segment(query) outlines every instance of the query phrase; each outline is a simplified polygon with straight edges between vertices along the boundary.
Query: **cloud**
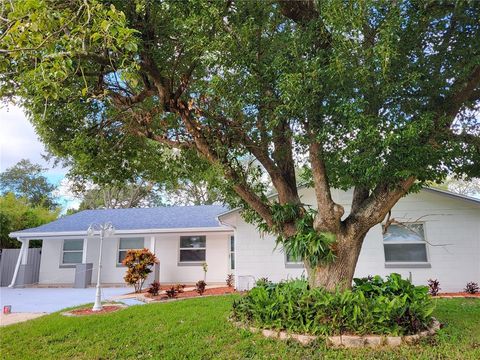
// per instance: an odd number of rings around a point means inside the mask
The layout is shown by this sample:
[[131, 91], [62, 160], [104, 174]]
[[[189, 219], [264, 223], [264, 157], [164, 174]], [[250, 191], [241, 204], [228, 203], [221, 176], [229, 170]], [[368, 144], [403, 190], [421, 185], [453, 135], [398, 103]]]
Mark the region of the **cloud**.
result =
[[43, 159], [42, 154], [46, 153], [45, 146], [39, 139], [32, 124], [28, 121], [27, 117], [22, 108], [12, 105], [0, 105], [0, 171], [4, 171], [15, 164], [22, 159], [28, 159], [43, 166], [47, 169], [45, 175], [51, 183], [59, 186], [55, 194], [64, 209], [71, 208], [77, 208], [81, 200], [69, 194], [66, 188], [65, 176], [69, 169], [58, 167], [54, 167], [48, 162]]
[[57, 198], [61, 199], [62, 206], [66, 209], [78, 209], [82, 200], [80, 196], [76, 195], [72, 190], [73, 182], [65, 177], [60, 181], [58, 188], [55, 190], [54, 194]]
[[32, 162], [40, 164], [48, 169], [46, 175], [52, 183], [58, 184], [64, 177], [68, 169], [57, 167], [55, 168], [42, 158], [42, 154], [46, 154], [45, 147], [39, 139], [32, 124], [28, 121], [27, 117], [22, 108], [12, 105], [0, 105], [0, 171], [3, 171], [12, 166], [22, 159], [30, 159]]

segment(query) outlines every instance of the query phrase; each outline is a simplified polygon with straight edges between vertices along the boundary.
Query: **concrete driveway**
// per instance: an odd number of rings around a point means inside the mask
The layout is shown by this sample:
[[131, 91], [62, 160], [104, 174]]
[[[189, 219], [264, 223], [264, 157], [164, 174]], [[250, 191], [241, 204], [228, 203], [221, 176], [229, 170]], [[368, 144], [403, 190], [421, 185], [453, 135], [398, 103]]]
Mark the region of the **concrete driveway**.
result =
[[[27, 288], [19, 289], [3, 287], [0, 290], [0, 298], [1, 310], [5, 304], [12, 306], [12, 313], [51, 313], [66, 308], [94, 302], [96, 288], [79, 289], [73, 288]], [[132, 292], [133, 288], [102, 288], [102, 300], [107, 300], [114, 297]]]

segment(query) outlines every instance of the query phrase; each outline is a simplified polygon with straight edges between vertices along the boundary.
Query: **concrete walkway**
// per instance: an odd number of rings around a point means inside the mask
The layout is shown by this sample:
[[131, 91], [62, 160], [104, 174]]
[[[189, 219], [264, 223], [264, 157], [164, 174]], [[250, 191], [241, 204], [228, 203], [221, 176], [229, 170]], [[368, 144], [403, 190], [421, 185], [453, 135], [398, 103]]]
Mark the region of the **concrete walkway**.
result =
[[[74, 288], [25, 288], [21, 289], [2, 287], [0, 290], [0, 304], [2, 310], [4, 305], [11, 305], [11, 309], [12, 313], [50, 313], [58, 311], [68, 307], [72, 307], [88, 303], [93, 303], [95, 296], [95, 288], [78, 289]], [[102, 300], [108, 300], [117, 296], [132, 292], [132, 288], [103, 288]]]
[[42, 312], [38, 313], [17, 313], [5, 314], [1, 313], [0, 316], [0, 327], [27, 321], [33, 319], [46, 315], [46, 313], [40, 313]]

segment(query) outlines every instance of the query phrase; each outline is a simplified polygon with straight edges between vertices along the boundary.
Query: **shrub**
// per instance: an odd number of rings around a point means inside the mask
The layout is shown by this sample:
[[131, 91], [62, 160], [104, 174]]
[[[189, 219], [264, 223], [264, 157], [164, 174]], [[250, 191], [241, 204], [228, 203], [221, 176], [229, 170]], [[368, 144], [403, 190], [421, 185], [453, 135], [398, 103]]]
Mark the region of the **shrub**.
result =
[[183, 293], [186, 286], [185, 284], [176, 284], [174, 287], [177, 293]]
[[430, 295], [435, 296], [436, 296], [441, 288], [439, 286], [439, 282], [437, 279], [433, 280], [434, 279], [429, 279], [428, 281], [429, 293]]
[[233, 288], [234, 282], [234, 275], [232, 274], [228, 274], [226, 280], [226, 285], [231, 288], [232, 286]]
[[320, 288], [311, 289], [304, 279], [287, 281], [276, 284], [268, 282], [262, 282], [241, 298], [234, 302], [232, 315], [235, 320], [266, 328], [319, 335], [328, 335], [348, 333], [357, 334], [381, 334], [402, 335], [411, 334], [426, 329], [431, 324], [434, 307], [426, 286], [418, 287], [403, 279], [397, 274], [392, 274], [384, 280], [378, 276], [368, 279], [355, 279], [355, 287], [351, 290], [339, 291], [332, 293]]
[[174, 286], [173, 285], [170, 289], [166, 290], [166, 294], [168, 298], [174, 298], [176, 297], [178, 293]]
[[160, 282], [156, 281], [154, 281], [154, 282], [150, 284], [150, 286], [147, 291], [149, 293], [154, 296], [158, 295], [161, 285], [160, 287]]
[[263, 278], [259, 278], [256, 282], [256, 286], [265, 286], [273, 283], [267, 278], [269, 277], [261, 277]]
[[469, 293], [470, 294], [475, 294], [479, 292], [480, 291], [480, 287], [479, 287], [478, 283], [472, 282], [468, 282], [465, 288], [465, 292]]
[[196, 283], [196, 288], [195, 290], [202, 296], [206, 289], [206, 282], [202, 280], [201, 280]]
[[123, 277], [127, 284], [134, 286], [135, 292], [137, 293], [141, 291], [144, 282], [148, 276], [152, 271], [151, 269], [158, 261], [154, 254], [147, 249], [137, 250], [128, 250], [126, 255], [122, 262], [123, 265], [127, 267], [126, 275]]

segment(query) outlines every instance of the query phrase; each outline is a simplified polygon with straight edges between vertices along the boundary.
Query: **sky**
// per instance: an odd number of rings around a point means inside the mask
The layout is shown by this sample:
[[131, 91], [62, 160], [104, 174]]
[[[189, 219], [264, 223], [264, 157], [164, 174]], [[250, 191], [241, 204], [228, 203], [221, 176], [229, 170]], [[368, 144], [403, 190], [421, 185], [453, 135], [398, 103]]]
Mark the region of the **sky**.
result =
[[78, 200], [71, 195], [66, 186], [65, 176], [68, 169], [60, 167], [54, 167], [42, 158], [42, 154], [46, 153], [45, 148], [35, 132], [33, 125], [28, 120], [23, 110], [17, 106], [0, 104], [0, 171], [4, 171], [15, 164], [22, 159], [29, 159], [34, 163], [38, 163], [47, 169], [45, 175], [51, 183], [59, 186], [58, 195], [60, 203], [64, 209], [78, 206]]

